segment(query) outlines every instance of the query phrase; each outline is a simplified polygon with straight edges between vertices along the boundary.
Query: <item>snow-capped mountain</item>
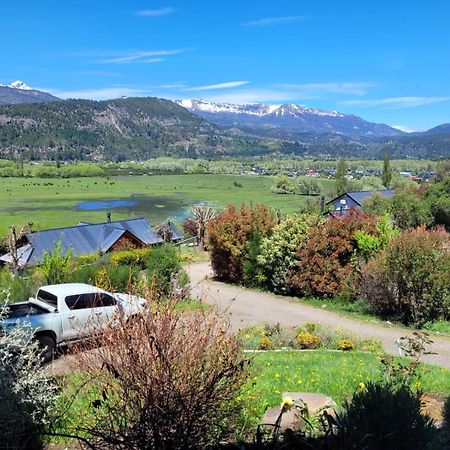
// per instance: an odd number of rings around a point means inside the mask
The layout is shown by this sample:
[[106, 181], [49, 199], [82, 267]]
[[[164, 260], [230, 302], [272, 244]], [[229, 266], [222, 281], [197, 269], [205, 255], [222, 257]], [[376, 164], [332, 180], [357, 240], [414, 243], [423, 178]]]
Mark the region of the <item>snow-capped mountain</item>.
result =
[[58, 98], [48, 93], [33, 89], [23, 82], [18, 80], [6, 85], [0, 85], [0, 105], [28, 103], [37, 103], [55, 101], [59, 100]]
[[245, 104], [215, 103], [202, 99], [197, 98], [189, 100], [179, 100], [177, 103], [197, 115], [219, 126], [230, 128], [235, 127], [248, 131], [262, 132], [273, 136], [290, 138], [298, 134], [308, 133], [319, 134], [334, 134], [352, 137], [359, 137], [374, 138], [388, 136], [398, 136], [405, 133], [384, 124], [378, 124], [366, 121], [358, 116], [343, 114], [336, 111], [328, 111], [296, 104]]

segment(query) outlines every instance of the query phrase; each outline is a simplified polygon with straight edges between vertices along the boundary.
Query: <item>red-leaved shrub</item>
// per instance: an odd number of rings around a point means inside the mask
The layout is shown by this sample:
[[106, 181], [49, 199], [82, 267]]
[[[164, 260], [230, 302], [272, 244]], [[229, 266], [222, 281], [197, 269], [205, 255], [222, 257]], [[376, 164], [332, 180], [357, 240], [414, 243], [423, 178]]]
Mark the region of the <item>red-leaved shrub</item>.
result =
[[356, 273], [356, 258], [354, 258], [354, 252], [356, 248], [355, 232], [359, 230], [369, 234], [376, 235], [376, 218], [355, 210], [350, 210], [344, 217], [333, 217], [323, 223], [309, 229], [306, 246], [300, 248], [297, 254], [298, 264], [290, 271], [289, 283], [293, 290], [301, 294], [323, 297], [331, 297], [345, 290], [352, 290]]
[[235, 283], [242, 283], [244, 274], [244, 264], [250, 248], [250, 243], [257, 238], [263, 238], [269, 235], [276, 223], [276, 217], [265, 205], [258, 205], [250, 207], [243, 205], [238, 209], [233, 205], [230, 205], [212, 221], [208, 225], [209, 244], [211, 249], [211, 256], [212, 266], [215, 274], [218, 279]]

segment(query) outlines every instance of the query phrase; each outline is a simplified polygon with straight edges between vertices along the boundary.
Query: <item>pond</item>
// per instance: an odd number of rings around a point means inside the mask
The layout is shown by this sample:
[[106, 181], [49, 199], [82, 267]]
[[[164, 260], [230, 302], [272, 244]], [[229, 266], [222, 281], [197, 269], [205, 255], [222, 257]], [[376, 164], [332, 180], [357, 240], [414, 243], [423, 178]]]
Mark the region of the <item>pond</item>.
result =
[[100, 210], [114, 211], [135, 216], [144, 216], [153, 221], [161, 221], [170, 217], [174, 220], [180, 222], [188, 215], [193, 202], [185, 199], [180, 196], [176, 198], [160, 196], [131, 195], [131, 197], [125, 198], [112, 198], [108, 199], [102, 198], [80, 202], [74, 207], [78, 211], [102, 211]]

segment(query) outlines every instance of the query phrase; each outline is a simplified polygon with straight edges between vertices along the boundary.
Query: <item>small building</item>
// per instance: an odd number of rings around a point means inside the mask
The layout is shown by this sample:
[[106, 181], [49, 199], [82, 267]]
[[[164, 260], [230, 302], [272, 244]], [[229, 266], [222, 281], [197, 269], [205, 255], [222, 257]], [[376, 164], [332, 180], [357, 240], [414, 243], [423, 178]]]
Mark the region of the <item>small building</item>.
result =
[[[142, 248], [163, 243], [163, 239], [149, 224], [145, 217], [120, 221], [110, 221], [98, 224], [80, 223], [76, 226], [50, 229], [27, 233], [24, 237], [22, 245], [17, 251], [17, 256], [19, 268], [31, 267], [39, 264], [42, 260], [45, 253], [51, 253], [59, 242], [61, 242], [61, 250], [64, 255], [71, 250], [74, 257], [99, 253], [101, 254], [124, 249]], [[12, 255], [8, 253], [0, 257], [0, 261], [10, 264], [14, 261]], [[177, 233], [177, 238], [179, 232], [172, 223]]]
[[330, 207], [326, 214], [329, 215], [340, 215], [345, 214], [347, 210], [354, 209], [361, 210], [363, 205], [364, 201], [376, 194], [389, 198], [392, 197], [394, 190], [373, 190], [371, 191], [359, 191], [347, 192], [333, 199], [325, 204]]

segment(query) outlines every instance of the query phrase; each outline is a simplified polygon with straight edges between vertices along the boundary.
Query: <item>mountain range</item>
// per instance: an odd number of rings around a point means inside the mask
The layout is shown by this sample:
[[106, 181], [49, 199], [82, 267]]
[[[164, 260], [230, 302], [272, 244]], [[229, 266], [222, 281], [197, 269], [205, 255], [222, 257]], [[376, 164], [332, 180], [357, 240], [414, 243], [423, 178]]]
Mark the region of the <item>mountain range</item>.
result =
[[16, 81], [8, 85], [0, 85], [0, 105], [13, 104], [23, 104], [47, 102], [60, 100], [60, 99], [48, 93], [33, 89], [21, 81]]
[[280, 105], [262, 104], [239, 105], [224, 103], [215, 103], [199, 99], [173, 101], [150, 97], [128, 98], [104, 101], [80, 100], [61, 100], [47, 93], [33, 89], [20, 81], [0, 87], [0, 157], [14, 158], [20, 155], [25, 159], [38, 160], [43, 159], [117, 161], [128, 159], [144, 159], [157, 156], [170, 156], [220, 158], [225, 156], [296, 155], [307, 157], [330, 158], [342, 157], [381, 158], [386, 151], [394, 158], [437, 158], [450, 156], [450, 124], [444, 124], [422, 133], [405, 133], [387, 125], [368, 122], [360, 117], [293, 104]]
[[234, 127], [244, 130], [258, 132], [275, 137], [280, 137], [284, 131], [286, 139], [306, 133], [343, 135], [354, 138], [366, 138], [371, 139], [383, 137], [392, 137], [404, 135], [405, 133], [387, 125], [369, 122], [355, 115], [348, 115], [334, 111], [327, 111], [296, 104], [284, 104], [280, 105], [266, 104], [247, 104], [241, 105], [225, 103], [215, 103], [197, 98], [190, 100], [179, 100], [177, 103], [197, 115], [221, 127], [230, 128]]

